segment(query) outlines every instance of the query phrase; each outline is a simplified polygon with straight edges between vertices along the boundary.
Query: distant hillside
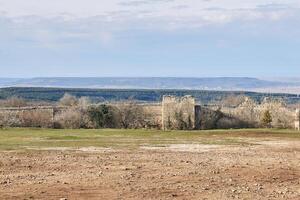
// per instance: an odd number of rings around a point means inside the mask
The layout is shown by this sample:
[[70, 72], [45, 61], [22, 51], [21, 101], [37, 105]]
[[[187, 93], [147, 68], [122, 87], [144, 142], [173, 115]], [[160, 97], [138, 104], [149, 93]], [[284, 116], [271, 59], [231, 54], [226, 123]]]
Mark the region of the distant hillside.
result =
[[0, 88], [0, 99], [5, 99], [12, 96], [16, 96], [24, 98], [29, 100], [46, 101], [56, 101], [60, 99], [65, 93], [69, 93], [75, 96], [80, 97], [85, 96], [89, 97], [95, 101], [100, 102], [109, 101], [132, 100], [140, 101], [145, 102], [156, 102], [161, 101], [163, 95], [174, 95], [178, 96], [191, 95], [195, 97], [197, 101], [203, 104], [210, 104], [221, 100], [229, 96], [236, 95], [243, 95], [248, 96], [258, 101], [262, 101], [264, 97], [268, 97], [279, 98], [284, 100], [288, 103], [300, 103], [300, 99], [298, 95], [288, 94], [281, 94], [246, 92], [219, 91], [197, 90], [165, 90], [129, 89], [86, 89], [56, 88], [28, 88]]
[[300, 82], [284, 82], [268, 80], [261, 80], [256, 78], [238, 77], [229, 77], [207, 78], [118, 78], [114, 77], [110, 78], [71, 78], [73, 77], [65, 78], [63, 77], [59, 78], [52, 77], [54, 78], [40, 78], [18, 79], [14, 79], [0, 78], [0, 87], [48, 87], [71, 88], [104, 88], [109, 89], [113, 88], [124, 89], [181, 89], [204, 90], [241, 90], [254, 91], [260, 89], [269, 88], [267, 89], [277, 88], [296, 87], [300, 86]]

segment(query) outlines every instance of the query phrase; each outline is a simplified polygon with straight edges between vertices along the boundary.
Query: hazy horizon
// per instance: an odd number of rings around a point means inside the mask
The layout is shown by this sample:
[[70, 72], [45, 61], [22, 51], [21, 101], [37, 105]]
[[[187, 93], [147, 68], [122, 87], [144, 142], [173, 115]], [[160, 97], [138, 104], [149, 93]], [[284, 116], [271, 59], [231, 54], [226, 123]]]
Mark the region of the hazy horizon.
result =
[[8, 77], [10, 76], [0, 76], [0, 79], [27, 79], [46, 78], [169, 78], [188, 79], [194, 79], [209, 78], [213, 79], [214, 78], [246, 78], [263, 80], [274, 81], [279, 81], [283, 82], [285, 81], [296, 82], [300, 82], [300, 74], [299, 77], [295, 76], [261, 76], [263, 77], [256, 76], [258, 77], [252, 76], [26, 76], [20, 77], [14, 76]]

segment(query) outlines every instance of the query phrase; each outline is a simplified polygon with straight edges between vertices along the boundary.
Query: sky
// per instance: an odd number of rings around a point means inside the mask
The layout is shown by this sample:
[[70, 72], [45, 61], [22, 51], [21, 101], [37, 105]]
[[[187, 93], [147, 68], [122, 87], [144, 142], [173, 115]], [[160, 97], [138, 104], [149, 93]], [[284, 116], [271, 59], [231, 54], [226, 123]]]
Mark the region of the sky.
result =
[[99, 77], [192, 77], [233, 76], [262, 77], [293, 76], [300, 76], [300, 0], [160, 0], [11, 0], [0, 0], [0, 77], [47, 77], [51, 76], [62, 77], [72, 76]]

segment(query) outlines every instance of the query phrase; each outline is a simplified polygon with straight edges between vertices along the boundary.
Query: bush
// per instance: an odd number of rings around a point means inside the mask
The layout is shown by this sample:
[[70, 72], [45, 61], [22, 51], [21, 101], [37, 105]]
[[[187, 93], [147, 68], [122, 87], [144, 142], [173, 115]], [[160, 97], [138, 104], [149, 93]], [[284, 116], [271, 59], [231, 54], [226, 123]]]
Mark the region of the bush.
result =
[[93, 128], [115, 128], [117, 124], [115, 114], [112, 107], [110, 106], [105, 105], [101, 105], [99, 106], [93, 106], [89, 107], [87, 112], [90, 120], [93, 125]]
[[49, 128], [53, 127], [53, 115], [52, 111], [42, 110], [27, 110], [29, 111], [24, 111], [19, 114], [19, 117], [21, 122], [21, 126], [28, 127], [34, 127], [45, 128]]
[[224, 116], [218, 120], [216, 124], [216, 128], [221, 129], [233, 129], [244, 128], [248, 128], [252, 126], [246, 122], [239, 119], [235, 117], [229, 116]]
[[262, 125], [269, 128], [271, 127], [272, 120], [273, 122], [271, 114], [269, 110], [266, 110], [263, 114], [261, 121]]
[[55, 117], [55, 127], [58, 128], [74, 129], [83, 128], [89, 128], [90, 126], [87, 116], [81, 109], [77, 109], [73, 108], [72, 109], [68, 109], [63, 111], [57, 115]]
[[120, 122], [121, 128], [130, 129], [145, 128], [147, 125], [146, 118], [146, 114], [144, 109], [143, 106], [139, 105], [134, 102], [131, 102], [127, 103], [119, 104], [117, 108], [118, 108], [118, 114]]
[[220, 109], [214, 110], [207, 108], [202, 107], [200, 118], [198, 123], [200, 124], [199, 127], [201, 129], [216, 129], [218, 125], [218, 121], [224, 117], [224, 114]]

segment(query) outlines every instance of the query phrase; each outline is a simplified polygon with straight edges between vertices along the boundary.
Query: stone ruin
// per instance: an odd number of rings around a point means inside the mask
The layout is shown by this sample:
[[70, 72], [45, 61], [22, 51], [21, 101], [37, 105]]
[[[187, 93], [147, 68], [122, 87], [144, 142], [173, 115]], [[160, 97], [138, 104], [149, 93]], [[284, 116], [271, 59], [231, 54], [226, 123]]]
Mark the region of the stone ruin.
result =
[[67, 109], [67, 107], [44, 106], [37, 106], [35, 107], [24, 107], [4, 108], [0, 108], [0, 127], [4, 126], [19, 127], [42, 127], [53, 128], [54, 126], [54, 121], [55, 115]]
[[163, 96], [162, 105], [162, 126], [163, 130], [172, 129], [194, 129], [195, 127], [195, 100], [196, 99], [191, 96], [178, 97], [172, 96]]
[[[143, 104], [141, 105], [147, 114], [144, 120], [150, 124], [149, 128], [157, 128], [165, 130], [179, 129], [185, 130], [218, 129], [241, 128], [256, 128], [261, 127], [259, 123], [260, 123], [262, 115], [266, 110], [270, 110], [273, 120], [272, 127], [277, 128], [295, 128], [296, 130], [300, 130], [300, 111], [298, 108], [296, 111], [281, 102], [268, 99], [259, 104], [249, 98], [245, 98], [245, 101], [236, 107], [228, 107], [216, 105], [208, 106], [197, 105], [194, 97], [190, 96], [177, 97], [175, 96], [163, 96], [162, 102], [154, 104]], [[63, 107], [55, 107], [44, 107], [7, 108], [0, 108], [0, 121], [11, 126], [25, 126], [33, 123], [37, 126], [46, 127], [53, 127], [55, 115], [60, 113], [67, 108]], [[39, 118], [43, 115], [43, 119]]]
[[259, 104], [255, 102], [250, 98], [246, 97], [244, 102], [236, 108], [221, 107], [219, 106], [211, 107], [196, 105], [195, 97], [189, 96], [180, 97], [170, 96], [163, 96], [162, 105], [162, 113], [161, 120], [163, 130], [174, 129], [207, 129], [222, 128], [226, 129], [229, 128], [256, 128], [261, 127], [260, 124], [262, 115], [266, 110], [270, 110], [273, 120], [272, 127], [279, 128], [294, 128], [300, 131], [300, 111], [298, 108], [296, 112], [292, 109], [287, 107], [283, 102], [265, 98], [263, 102]]
[[295, 115], [295, 129], [299, 131], [300, 129], [300, 110], [298, 109], [297, 108]]

